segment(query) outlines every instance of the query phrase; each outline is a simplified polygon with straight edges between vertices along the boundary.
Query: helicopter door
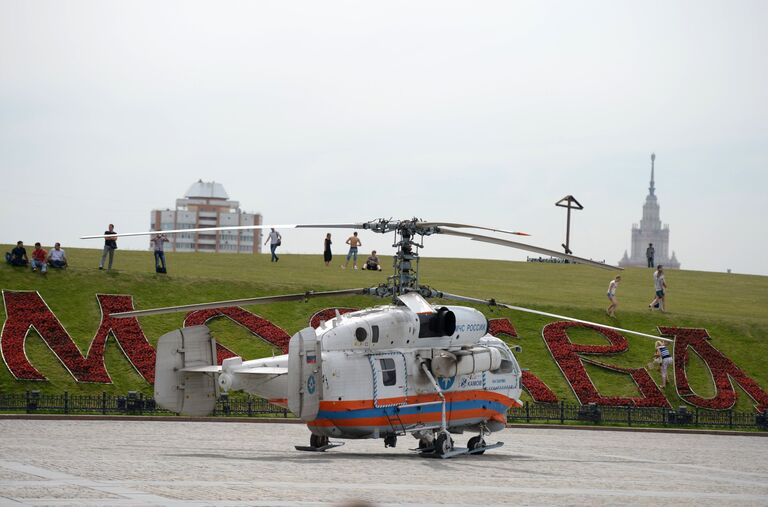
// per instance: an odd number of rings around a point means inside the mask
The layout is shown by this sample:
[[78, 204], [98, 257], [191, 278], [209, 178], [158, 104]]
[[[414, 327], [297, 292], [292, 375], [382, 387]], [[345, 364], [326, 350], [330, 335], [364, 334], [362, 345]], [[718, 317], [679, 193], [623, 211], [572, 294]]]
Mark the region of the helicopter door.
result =
[[407, 377], [406, 360], [404, 354], [400, 353], [391, 353], [387, 354], [373, 355], [370, 358], [374, 381], [373, 398], [375, 407], [381, 407], [397, 405], [403, 405], [407, 403]]
[[319, 403], [322, 393], [322, 366], [321, 345], [314, 328], [308, 327], [295, 334], [291, 339], [289, 343], [288, 388], [288, 409], [304, 421], [311, 421], [315, 419], [319, 410]]

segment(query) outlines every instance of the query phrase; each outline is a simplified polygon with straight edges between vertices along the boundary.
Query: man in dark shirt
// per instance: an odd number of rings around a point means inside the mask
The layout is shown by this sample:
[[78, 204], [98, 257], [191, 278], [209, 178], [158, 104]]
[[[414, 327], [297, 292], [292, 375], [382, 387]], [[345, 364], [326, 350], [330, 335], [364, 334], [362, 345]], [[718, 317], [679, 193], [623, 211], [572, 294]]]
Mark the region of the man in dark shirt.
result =
[[27, 254], [22, 241], [18, 241], [16, 246], [10, 253], [5, 255], [8, 263], [14, 266], [28, 266], [28, 259]]
[[[105, 242], [103, 252], [99, 266], [100, 270], [104, 268], [104, 264], [108, 254], [109, 257], [108, 270], [111, 270], [114, 256], [114, 251], [117, 247], [116, 238], [112, 237], [112, 238], [105, 237]], [[117, 234], [114, 228], [114, 224], [109, 224], [109, 229], [103, 233], [106, 235], [112, 235]]]
[[653, 243], [649, 243], [648, 247], [646, 250], [647, 263], [647, 267], [651, 268], [655, 266], [654, 265], [655, 250], [652, 244]]
[[363, 269], [368, 270], [376, 270], [381, 271], [381, 267], [379, 261], [376, 250], [373, 250], [371, 255], [367, 258], [366, 262], [363, 266]]

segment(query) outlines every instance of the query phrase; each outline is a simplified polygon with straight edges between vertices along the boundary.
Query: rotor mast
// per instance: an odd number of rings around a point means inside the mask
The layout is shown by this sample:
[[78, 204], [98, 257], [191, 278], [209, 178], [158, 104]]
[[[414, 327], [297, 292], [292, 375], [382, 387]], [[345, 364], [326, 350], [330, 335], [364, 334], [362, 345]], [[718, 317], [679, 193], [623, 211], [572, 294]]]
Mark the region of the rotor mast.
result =
[[419, 292], [426, 297], [431, 297], [434, 291], [426, 287], [420, 286], [418, 273], [419, 261], [418, 249], [424, 247], [418, 240], [417, 235], [421, 237], [439, 232], [439, 228], [433, 225], [425, 226], [420, 224], [421, 220], [416, 217], [410, 220], [398, 221], [382, 219], [364, 224], [364, 228], [380, 233], [395, 232], [395, 241], [392, 246], [397, 249], [394, 257], [393, 264], [394, 274], [388, 278], [387, 284], [371, 289], [370, 293], [382, 297], [391, 296], [394, 303], [398, 304], [398, 296], [410, 292]]

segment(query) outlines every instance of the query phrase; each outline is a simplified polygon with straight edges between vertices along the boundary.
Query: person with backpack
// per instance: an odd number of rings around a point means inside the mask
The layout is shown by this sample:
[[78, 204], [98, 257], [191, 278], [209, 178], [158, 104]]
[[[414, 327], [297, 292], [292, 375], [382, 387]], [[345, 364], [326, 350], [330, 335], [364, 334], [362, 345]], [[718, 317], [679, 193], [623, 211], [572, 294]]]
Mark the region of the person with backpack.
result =
[[276, 254], [276, 248], [281, 246], [281, 234], [272, 228], [264, 244], [270, 243], [271, 258], [271, 262], [278, 262], [279, 258]]

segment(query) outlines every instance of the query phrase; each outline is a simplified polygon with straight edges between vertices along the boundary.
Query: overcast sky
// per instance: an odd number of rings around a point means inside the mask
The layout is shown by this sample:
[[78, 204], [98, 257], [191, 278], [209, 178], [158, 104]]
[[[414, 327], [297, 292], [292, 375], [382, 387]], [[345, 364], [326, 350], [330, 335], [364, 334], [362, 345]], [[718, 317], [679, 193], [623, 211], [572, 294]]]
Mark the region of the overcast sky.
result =
[[[663, 223], [670, 224], [670, 243], [684, 269], [768, 274], [766, 211], [768, 180], [768, 2], [498, 2], [402, 1], [378, 2], [114, 2], [0, 1], [0, 241], [101, 247], [100, 243], [77, 240], [80, 235], [101, 233], [111, 221], [121, 233], [148, 229], [151, 209], [171, 207], [197, 179], [219, 181], [245, 211], [262, 213], [266, 224], [359, 222], [381, 217], [458, 221], [530, 232], [530, 243], [556, 249], [565, 236], [565, 210], [553, 204], [572, 193], [586, 209], [574, 213], [570, 245], [575, 254], [616, 263], [631, 246], [631, 225], [639, 222], [649, 183], [651, 151], [656, 153], [656, 187]], [[421, 255], [511, 259], [525, 259], [526, 253], [441, 236], [429, 239]], [[324, 231], [284, 231], [283, 252], [321, 253]], [[390, 253], [391, 238], [362, 233], [364, 247]], [[147, 248], [145, 239], [123, 239], [121, 248]], [[336, 254], [341, 254], [346, 231], [336, 231]]]

